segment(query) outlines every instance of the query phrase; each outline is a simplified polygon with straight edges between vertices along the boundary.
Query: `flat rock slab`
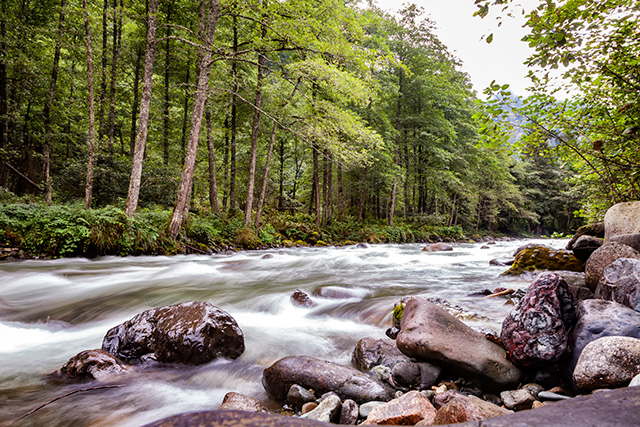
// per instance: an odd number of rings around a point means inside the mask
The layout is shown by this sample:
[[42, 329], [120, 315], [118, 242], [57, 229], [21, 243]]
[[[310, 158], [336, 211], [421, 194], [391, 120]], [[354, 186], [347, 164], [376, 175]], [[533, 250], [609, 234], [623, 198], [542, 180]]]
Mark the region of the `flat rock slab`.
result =
[[290, 417], [279, 415], [275, 415], [260, 413], [255, 413], [244, 411], [233, 411], [222, 410], [218, 411], [207, 411], [181, 414], [173, 416], [148, 424], [143, 427], [258, 427], [323, 427], [332, 426], [332, 424], [311, 420]]

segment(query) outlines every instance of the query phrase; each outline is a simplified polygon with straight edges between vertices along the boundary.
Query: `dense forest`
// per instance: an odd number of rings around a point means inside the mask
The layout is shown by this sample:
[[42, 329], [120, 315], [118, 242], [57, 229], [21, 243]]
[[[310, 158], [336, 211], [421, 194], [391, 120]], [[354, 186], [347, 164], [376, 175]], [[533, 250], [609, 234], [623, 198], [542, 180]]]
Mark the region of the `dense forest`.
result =
[[[511, 13], [528, 13], [530, 34], [524, 40], [537, 50], [530, 59], [533, 94], [523, 100], [510, 92], [506, 84], [493, 83], [485, 95], [474, 93], [458, 61], [434, 34], [434, 24], [420, 7], [408, 4], [392, 15], [367, 2], [332, 0], [146, 0], [0, 0], [0, 222], [4, 243], [27, 245], [18, 235], [27, 233], [24, 222], [41, 216], [39, 232], [53, 234], [55, 219], [64, 217], [94, 241], [122, 233], [122, 223], [147, 221], [146, 232], [173, 241], [192, 238], [206, 246], [226, 232], [230, 240], [269, 244], [288, 239], [314, 240], [354, 237], [346, 232], [370, 224], [415, 231], [386, 241], [416, 240], [420, 227], [437, 227], [443, 234], [469, 232], [537, 234], [568, 233], [585, 219], [597, 219], [612, 203], [640, 198], [640, 35], [637, 25], [638, 5], [629, 0], [592, 3], [584, 1], [544, 2], [534, 11], [521, 11], [509, 1], [477, 0], [479, 19], [498, 6], [504, 19]], [[70, 217], [99, 218], [119, 226], [101, 234]], [[553, 95], [562, 84], [572, 95], [563, 99]], [[190, 223], [193, 216], [202, 219], [198, 226]]]

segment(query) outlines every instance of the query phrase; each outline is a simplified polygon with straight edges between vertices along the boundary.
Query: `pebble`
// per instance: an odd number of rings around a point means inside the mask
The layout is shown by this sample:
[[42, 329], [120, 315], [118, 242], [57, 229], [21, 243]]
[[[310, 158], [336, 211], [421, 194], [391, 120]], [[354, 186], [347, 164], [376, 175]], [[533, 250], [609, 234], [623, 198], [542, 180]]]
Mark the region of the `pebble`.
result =
[[563, 400], [567, 400], [571, 399], [571, 397], [547, 391], [541, 391], [538, 395], [538, 399], [543, 400], [549, 400], [554, 401]]
[[446, 392], [447, 390], [447, 385], [446, 387], [445, 383], [434, 389], [436, 395], [438, 395]]
[[303, 405], [302, 406], [301, 413], [304, 414], [305, 414], [312, 411], [313, 410], [318, 407], [318, 404], [314, 402], [308, 402]]

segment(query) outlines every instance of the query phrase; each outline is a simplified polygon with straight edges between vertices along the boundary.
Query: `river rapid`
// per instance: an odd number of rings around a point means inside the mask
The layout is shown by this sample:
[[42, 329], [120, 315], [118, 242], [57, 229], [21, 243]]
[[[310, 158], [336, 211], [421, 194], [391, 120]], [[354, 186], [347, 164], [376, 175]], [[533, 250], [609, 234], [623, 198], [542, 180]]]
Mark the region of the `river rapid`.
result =
[[[217, 409], [227, 391], [236, 391], [270, 403], [261, 384], [262, 370], [280, 358], [292, 355], [307, 355], [348, 365], [355, 345], [363, 337], [382, 338], [390, 325], [393, 306], [402, 296], [417, 295], [444, 299], [478, 315], [464, 319], [467, 324], [499, 331], [502, 320], [512, 308], [501, 298], [483, 299], [470, 293], [498, 287], [526, 288], [532, 277], [505, 278], [499, 276], [506, 268], [489, 266], [490, 259], [509, 259], [517, 247], [530, 242], [544, 243], [560, 249], [566, 243], [558, 240], [503, 241], [482, 250], [483, 244], [455, 244], [452, 252], [426, 253], [419, 244], [277, 249], [235, 253], [231, 255], [155, 257], [105, 257], [92, 260], [79, 258], [44, 261], [36, 260], [0, 263], [0, 425], [7, 425], [38, 406], [78, 389], [97, 387], [105, 384], [96, 382], [63, 385], [46, 382], [46, 375], [58, 369], [71, 357], [84, 350], [99, 348], [107, 330], [150, 308], [196, 300], [207, 301], [229, 312], [237, 321], [245, 336], [246, 353], [234, 361], [220, 360], [194, 367], [171, 365], [148, 367], [117, 378], [112, 384], [120, 387], [81, 392], [59, 399], [13, 425], [20, 426], [138, 426], [174, 414], [191, 411]], [[295, 307], [289, 297], [298, 288], [311, 295], [316, 288], [328, 286], [346, 292], [351, 296], [341, 299], [311, 297], [318, 305], [312, 308]]]

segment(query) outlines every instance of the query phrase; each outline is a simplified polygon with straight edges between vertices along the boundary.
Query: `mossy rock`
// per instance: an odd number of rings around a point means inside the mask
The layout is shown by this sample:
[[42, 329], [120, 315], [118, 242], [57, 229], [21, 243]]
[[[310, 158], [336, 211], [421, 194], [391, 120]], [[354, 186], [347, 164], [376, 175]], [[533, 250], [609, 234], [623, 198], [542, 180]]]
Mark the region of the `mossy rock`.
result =
[[282, 246], [289, 248], [294, 246], [294, 242], [293, 242], [290, 240], [282, 240], [281, 242]]
[[513, 265], [502, 275], [519, 275], [529, 271], [541, 270], [556, 271], [560, 270], [581, 272], [584, 271], [584, 263], [577, 259], [571, 251], [554, 249], [542, 245], [538, 246], [529, 246], [517, 253]]
[[308, 246], [307, 242], [306, 242], [302, 240], [298, 240], [293, 243], [296, 246]]
[[315, 246], [324, 247], [328, 246], [327, 243], [321, 240], [318, 240], [315, 245]]

